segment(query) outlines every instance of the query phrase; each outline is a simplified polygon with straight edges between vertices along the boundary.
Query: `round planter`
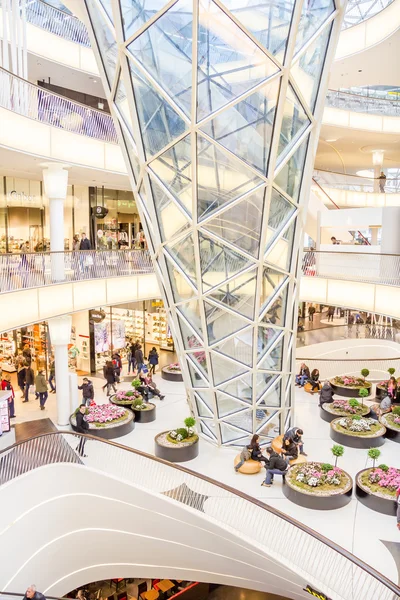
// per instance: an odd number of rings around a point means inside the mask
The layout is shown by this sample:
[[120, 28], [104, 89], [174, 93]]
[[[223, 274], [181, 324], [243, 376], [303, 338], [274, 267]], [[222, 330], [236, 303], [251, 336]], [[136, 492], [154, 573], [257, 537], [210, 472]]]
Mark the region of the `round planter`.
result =
[[[386, 417], [387, 417], [387, 415], [383, 415], [379, 418], [379, 422], [386, 428], [386, 438], [387, 438], [397, 443], [400, 443], [400, 429], [396, 429], [390, 422]], [[392, 414], [394, 413], [390, 413], [388, 414]]]
[[330, 436], [332, 440], [341, 445], [348, 447], [363, 449], [375, 448], [383, 445], [385, 442], [386, 427], [382, 426], [382, 433], [379, 434], [359, 436], [348, 433], [344, 433], [335, 429], [335, 423], [343, 417], [339, 417], [330, 422]]
[[362, 474], [372, 469], [364, 469], [357, 473], [355, 480], [356, 484], [355, 490], [356, 492], [356, 496], [360, 502], [372, 510], [386, 515], [395, 516], [397, 511], [397, 505], [396, 500], [379, 496], [373, 492], [361, 483], [361, 478]]
[[[326, 408], [323, 407], [327, 406], [327, 407], [331, 406], [331, 403], [324, 403], [320, 408], [320, 417], [325, 421], [330, 423], [330, 422], [339, 417], [339, 418], [349, 416], [351, 415], [345, 414], [339, 415], [341, 414], [331, 412]], [[365, 407], [366, 413], [362, 416], [368, 416], [370, 413], [370, 408], [366, 406]]]
[[345, 473], [349, 480], [348, 486], [344, 489], [332, 494], [325, 493], [325, 494], [308, 493], [294, 486], [287, 481], [287, 476], [283, 478], [283, 485], [282, 489], [283, 493], [287, 499], [298, 505], [308, 509], [321, 510], [333, 510], [341, 508], [348, 504], [351, 500], [353, 488], [353, 482], [349, 474], [345, 472]]
[[133, 408], [132, 409], [133, 412], [135, 416], [135, 422], [138, 423], [147, 423], [152, 422], [156, 420], [156, 408], [155, 404], [151, 403], [147, 403], [147, 406], [153, 407], [151, 409], [147, 410], [140, 410]]
[[137, 398], [132, 397], [132, 402], [131, 400], [130, 404], [122, 404], [115, 400], [116, 396], [115, 394], [113, 395], [111, 395], [109, 399], [111, 403], [117, 406], [130, 410], [132, 410], [132, 405], [133, 401], [137, 399]]
[[[115, 424], [108, 424], [104, 427], [97, 427], [92, 424], [89, 424], [89, 430], [86, 432], [91, 435], [105, 439], [115, 439], [125, 435], [129, 433], [134, 429], [135, 421], [135, 417], [132, 411], [127, 410], [127, 418], [125, 421], [119, 422]], [[76, 422], [75, 415], [71, 415], [69, 421], [70, 419], [70, 424], [73, 430], [77, 432], [76, 426]]]
[[170, 381], [181, 382], [183, 381], [182, 371], [169, 371], [167, 366], [161, 369], [161, 375], [162, 379]]
[[194, 442], [180, 446], [172, 447], [161, 445], [158, 441], [159, 437], [168, 433], [168, 430], [155, 435], [155, 456], [171, 462], [185, 462], [193, 459], [197, 457], [199, 453], [199, 438]]
[[375, 396], [378, 401], [382, 401], [387, 395], [387, 390], [377, 385], [376, 384], [376, 389]]
[[[358, 393], [360, 388], [353, 388], [345, 386], [341, 386], [334, 383], [333, 384], [333, 380], [330, 380], [330, 382], [332, 389], [334, 393], [340, 396], [351, 398], [357, 398], [358, 400]], [[369, 385], [371, 386], [366, 386], [366, 390], [367, 388], [369, 392], [369, 396], [371, 393], [371, 387], [373, 386]]]

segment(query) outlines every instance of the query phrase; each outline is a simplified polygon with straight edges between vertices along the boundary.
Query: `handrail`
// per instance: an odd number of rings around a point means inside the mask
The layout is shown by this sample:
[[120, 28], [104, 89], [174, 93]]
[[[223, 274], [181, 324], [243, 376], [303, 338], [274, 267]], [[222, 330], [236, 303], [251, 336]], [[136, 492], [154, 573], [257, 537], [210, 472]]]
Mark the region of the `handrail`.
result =
[[87, 48], [91, 47], [89, 36], [86, 28], [83, 22], [73, 15], [68, 13], [41, 0], [30, 0], [26, 7], [26, 16], [27, 22], [33, 25], [67, 40], [83, 46]]
[[97, 279], [128, 276], [153, 273], [154, 269], [148, 251], [144, 250], [85, 250], [81, 251], [24, 253], [20, 254], [0, 254], [0, 294], [27, 289], [41, 287], [46, 285]]
[[[342, 30], [348, 29], [357, 25], [371, 18], [382, 11], [395, 0], [349, 0], [342, 25]], [[356, 14], [352, 14], [353, 9]]]
[[0, 68], [0, 106], [34, 120], [81, 135], [88, 136], [109, 143], [118, 144], [118, 139], [111, 115], [77, 102], [73, 101], [47, 89], [33, 84], [15, 75], [4, 68]]
[[[8, 481], [44, 464], [76, 462], [76, 455], [68, 443], [58, 448], [57, 452], [48, 457], [52, 439], [63, 442], [68, 438], [82, 439], [107, 449], [113, 448], [124, 452], [124, 456], [133, 456], [163, 466], [186, 475], [189, 483], [193, 477], [197, 483], [196, 492], [200, 494], [202, 489], [197, 482], [202, 481], [207, 483], [206, 491], [210, 494], [210, 485], [238, 499], [242, 500], [258, 509], [254, 515], [240, 503], [241, 519], [234, 517], [231, 505], [226, 513], [218, 512], [219, 522], [238, 531], [242, 535], [250, 536], [256, 542], [268, 545], [268, 552], [286, 561], [285, 564], [296, 561], [299, 572], [305, 572], [311, 580], [317, 579], [315, 573], [321, 577], [322, 571], [319, 561], [328, 548], [334, 552], [333, 556], [340, 563], [335, 565], [333, 559], [326, 571], [329, 580], [326, 584], [339, 596], [346, 599], [361, 598], [365, 600], [394, 600], [392, 594], [400, 599], [400, 588], [383, 575], [339, 545], [304, 524], [251, 496], [202, 474], [177, 464], [172, 464], [167, 461], [110, 440], [105, 440], [89, 435], [58, 431], [39, 435], [24, 441], [18, 442], [0, 452], [0, 481], [5, 482], [4, 475]], [[143, 469], [126, 469], [122, 466], [124, 477], [137, 482], [143, 487], [146, 482], [149, 486], [154, 480], [152, 472], [146, 479]], [[296, 536], [300, 531], [317, 542], [317, 546], [304, 551]], [[103, 470], [107, 462], [102, 454], [97, 465], [92, 452], [91, 467]], [[351, 589], [341, 580], [346, 571], [345, 567], [350, 567], [348, 574], [352, 582]], [[278, 519], [279, 526], [275, 532], [273, 526], [274, 520], [270, 521], [267, 516]], [[174, 494], [169, 496], [171, 500], [180, 502], [180, 496]], [[369, 576], [365, 581], [365, 589], [360, 579], [365, 573]], [[158, 486], [150, 490], [154, 493], [162, 494]], [[284, 522], [292, 529], [288, 531], [281, 526]], [[291, 538], [291, 545], [287, 544], [285, 533]], [[21, 448], [27, 448], [27, 452], [13, 452]], [[263, 524], [260, 520], [263, 516], [268, 520]], [[194, 504], [193, 509], [202, 510], [198, 505]], [[3, 460], [7, 455], [11, 457], [9, 461]], [[117, 468], [118, 463], [113, 462], [113, 469]], [[23, 459], [29, 455], [29, 462]], [[168, 484], [164, 472], [164, 482]], [[143, 460], [139, 466], [144, 467]], [[364, 593], [360, 596], [361, 587]]]
[[400, 361], [400, 355], [396, 357], [380, 358], [351, 359], [343, 358], [338, 359], [332, 358], [326, 358], [326, 359], [318, 357], [313, 358], [307, 357], [296, 357], [296, 361], [315, 360], [322, 362], [358, 362], [362, 361], [365, 363], [371, 362]]
[[[19, 593], [4, 591], [0, 591], [0, 597], [2, 596], [6, 596], [17, 597], [21, 599], [25, 597], [25, 592]], [[59, 597], [49, 596], [47, 593], [45, 596], [46, 600], [65, 600], [68, 598], [66, 597]]]
[[400, 102], [383, 99], [368, 97], [335, 90], [328, 90], [326, 98], [326, 106], [357, 112], [380, 115], [400, 116]]

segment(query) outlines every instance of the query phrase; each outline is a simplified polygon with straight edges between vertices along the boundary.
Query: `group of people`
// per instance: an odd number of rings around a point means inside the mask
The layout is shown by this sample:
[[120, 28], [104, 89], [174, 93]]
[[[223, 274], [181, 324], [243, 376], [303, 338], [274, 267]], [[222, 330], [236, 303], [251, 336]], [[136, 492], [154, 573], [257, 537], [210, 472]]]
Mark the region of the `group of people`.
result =
[[235, 467], [237, 473], [245, 461], [251, 459], [262, 463], [266, 471], [266, 475], [265, 479], [261, 485], [269, 487], [273, 484], [274, 475], [280, 475], [284, 476], [289, 466], [289, 462], [298, 458], [299, 454], [307, 456], [304, 450], [304, 445], [302, 440], [303, 430], [297, 427], [292, 427], [284, 433], [281, 450], [278, 454], [271, 446], [267, 447], [264, 455], [259, 443], [259, 437], [257, 434], [253, 435], [250, 444], [244, 447], [240, 455], [240, 460]]
[[299, 387], [304, 387], [306, 383], [310, 383], [312, 388], [310, 393], [316, 393], [320, 388], [320, 374], [318, 369], [314, 369], [311, 373], [308, 367], [305, 363], [301, 363], [300, 370], [295, 379], [295, 385]]

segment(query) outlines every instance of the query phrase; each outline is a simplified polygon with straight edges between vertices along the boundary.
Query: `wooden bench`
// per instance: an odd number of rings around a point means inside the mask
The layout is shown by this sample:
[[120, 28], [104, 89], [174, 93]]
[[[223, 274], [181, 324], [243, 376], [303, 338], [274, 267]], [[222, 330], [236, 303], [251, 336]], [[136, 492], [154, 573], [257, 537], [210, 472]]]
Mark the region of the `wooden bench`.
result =
[[[283, 434], [273, 439], [271, 446], [276, 453], [280, 454], [282, 450], [283, 440]], [[290, 465], [298, 464], [302, 463], [307, 462], [307, 460], [305, 456], [299, 454], [297, 458], [289, 461]]]
[[[252, 459], [248, 459], [250, 460], [245, 461], [243, 465], [237, 471], [243, 474], [255, 474], [259, 473], [262, 467], [262, 463], [260, 461], [256, 461]], [[240, 461], [240, 454], [239, 454], [235, 457], [234, 462], [234, 466], [236, 466]]]
[[306, 391], [308, 393], [318, 393], [318, 392], [322, 387], [320, 382], [318, 385], [318, 390], [312, 392], [312, 386], [310, 382], [307, 382], [304, 386], [304, 391]]

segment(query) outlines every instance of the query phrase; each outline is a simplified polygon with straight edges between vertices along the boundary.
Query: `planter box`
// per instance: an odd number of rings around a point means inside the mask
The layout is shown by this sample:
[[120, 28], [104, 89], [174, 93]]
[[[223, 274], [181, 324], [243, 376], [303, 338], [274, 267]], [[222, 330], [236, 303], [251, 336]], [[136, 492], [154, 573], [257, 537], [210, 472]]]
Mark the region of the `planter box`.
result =
[[154, 408], [150, 409], [152, 410], [138, 410], [134, 408], [132, 408], [132, 410], [135, 416], [135, 422], [138, 423], [147, 423], [152, 422], [156, 420], [156, 407], [153, 403], [149, 403], [147, 404]]
[[400, 443], [400, 429], [395, 429], [392, 425], [385, 417], [387, 415], [383, 415], [379, 418], [379, 422], [386, 427], [386, 438], [391, 440], [397, 443]]
[[162, 379], [164, 379], [170, 381], [182, 382], [183, 380], [182, 372], [180, 371], [169, 371], [167, 367], [164, 367], [161, 371], [161, 375]]
[[185, 462], [193, 459], [197, 457], [199, 453], [199, 439], [192, 443], [181, 446], [173, 447], [168, 447], [161, 445], [158, 441], [158, 437], [169, 432], [165, 431], [160, 433], [155, 436], [155, 457], [161, 458], [170, 462]]
[[[325, 409], [323, 404], [320, 408], [320, 416], [324, 421], [329, 422], [329, 423], [335, 419], [340, 418], [346, 416], [351, 416], [349, 415], [340, 415], [332, 413]], [[369, 409], [368, 410], [364, 416], [369, 416], [370, 414], [370, 410], [367, 406], [366, 409]], [[329, 403], [328, 406], [331, 406], [331, 403]]]
[[343, 417], [338, 417], [331, 422], [330, 431], [330, 436], [332, 440], [341, 445], [354, 448], [362, 449], [366, 449], [378, 447], [382, 446], [385, 442], [386, 429], [384, 427], [381, 435], [368, 437], [366, 436], [361, 436], [353, 435], [341, 432], [335, 430], [333, 426], [336, 421]]
[[360, 482], [359, 484], [359, 477], [361, 477], [363, 473], [370, 470], [370, 467], [357, 473], [355, 480], [356, 486], [355, 485], [356, 496], [360, 502], [372, 510], [390, 516], [396, 516], [397, 508], [397, 501], [387, 498], [382, 498], [366, 488], [362, 487]]
[[376, 390], [375, 395], [376, 399], [380, 402], [381, 401], [387, 396], [387, 391], [384, 389], [377, 386], [379, 385], [376, 385]]
[[[330, 379], [331, 386], [334, 393], [340, 396], [359, 399], [358, 393], [360, 388], [352, 388], [335, 384]], [[369, 396], [371, 393], [371, 387], [367, 387], [366, 388], [369, 392]]]
[[296, 489], [286, 482], [286, 477], [283, 478], [283, 483], [282, 490], [285, 497], [294, 503], [307, 509], [320, 510], [333, 510], [341, 508], [349, 503], [351, 499], [353, 488], [353, 482], [350, 476], [346, 473], [350, 481], [348, 489], [342, 491], [342, 492], [330, 495], [320, 495], [303, 492], [300, 488]]
[[[107, 439], [115, 439], [123, 436], [129, 433], [134, 429], [135, 421], [135, 417], [132, 411], [127, 411], [127, 420], [125, 421], [116, 423], [115, 425], [111, 424], [107, 425], [107, 427], [97, 427], [91, 426], [87, 432], [89, 434], [100, 438]], [[69, 421], [70, 419], [70, 424], [73, 430], [77, 432], [76, 425], [75, 415], [71, 415]]]

